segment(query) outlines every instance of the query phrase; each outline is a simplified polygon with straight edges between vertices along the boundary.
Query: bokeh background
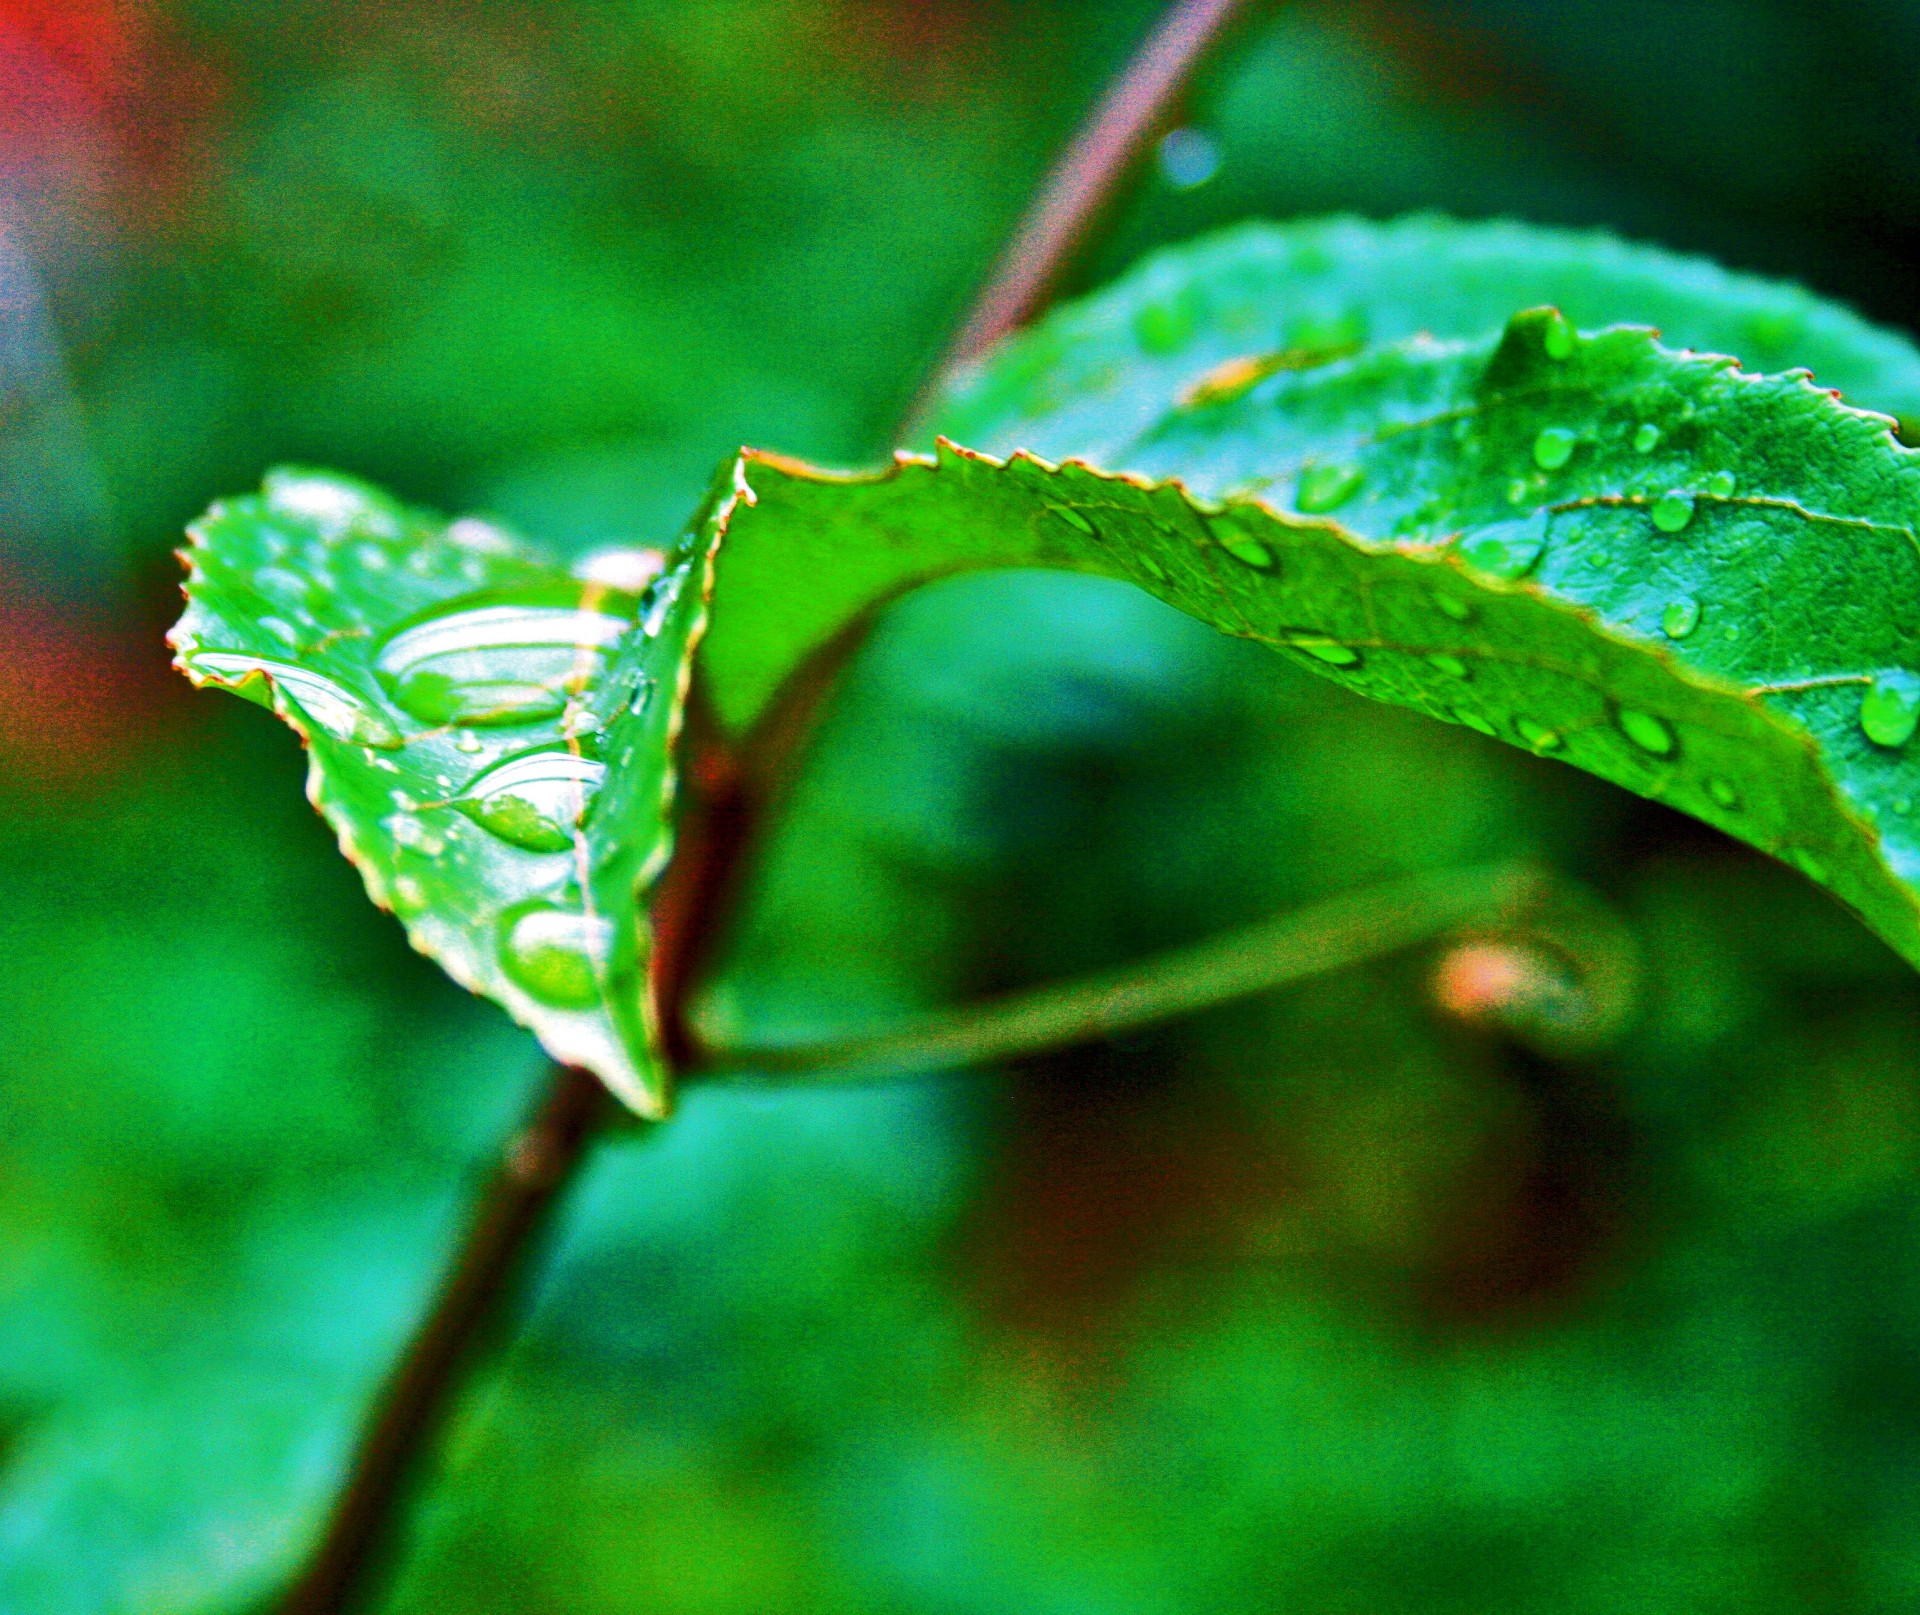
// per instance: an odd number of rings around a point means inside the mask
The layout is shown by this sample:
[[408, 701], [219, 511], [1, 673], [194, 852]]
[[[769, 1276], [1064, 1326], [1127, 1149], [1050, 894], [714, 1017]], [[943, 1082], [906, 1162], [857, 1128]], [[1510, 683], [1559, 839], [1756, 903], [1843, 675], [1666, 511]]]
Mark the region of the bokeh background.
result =
[[[1602, 891], [1638, 935], [1650, 989], [1634, 1030], [1596, 1059], [1553, 1062], [1441, 1015], [1411, 958], [1018, 1068], [863, 1089], [693, 1092], [671, 1127], [606, 1145], [568, 1206], [517, 1336], [474, 1380], [422, 1495], [384, 1609], [395, 1615], [1477, 1615], [1911, 1611], [1920, 1601], [1920, 981], [1796, 875], [1580, 775], [1338, 692], [1115, 585], [1028, 575], [936, 587], [896, 608], [848, 676], [714, 989], [737, 1022], [830, 1030], [1096, 966], [1395, 872], [1520, 851], [1549, 858]], [[23, 1615], [216, 1615], [259, 1608], [315, 1531], [370, 1391], [425, 1299], [481, 1163], [542, 1074], [530, 1040], [408, 951], [302, 800], [298, 745], [262, 711], [188, 690], [165, 666], [181, 524], [283, 460], [344, 468], [441, 508], [486, 510], [561, 548], [668, 537], [739, 441], [848, 465], [872, 460], [1048, 160], [1155, 14], [1132, 0], [3, 0], [0, 43], [0, 1608]], [[1243, 216], [1421, 209], [1599, 225], [1804, 281], [1897, 326], [1920, 324], [1920, 4], [1890, 0], [1300, 0], [1256, 6], [1075, 278], [1090, 286], [1152, 247]]]

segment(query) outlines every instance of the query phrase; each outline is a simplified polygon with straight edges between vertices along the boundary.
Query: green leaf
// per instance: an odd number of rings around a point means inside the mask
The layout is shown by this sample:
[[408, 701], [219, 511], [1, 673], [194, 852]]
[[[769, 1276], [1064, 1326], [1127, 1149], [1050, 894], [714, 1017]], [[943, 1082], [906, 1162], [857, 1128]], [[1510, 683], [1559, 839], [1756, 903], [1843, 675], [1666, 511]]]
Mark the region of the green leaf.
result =
[[1154, 254], [1098, 295], [1060, 308], [959, 381], [936, 416], [946, 437], [1001, 456], [1017, 450], [1117, 467], [1116, 449], [1173, 397], [1219, 367], [1307, 364], [1366, 345], [1416, 337], [1475, 339], [1495, 333], [1515, 309], [1552, 304], [1583, 330], [1625, 322], [1655, 326], [1670, 347], [1736, 355], [1751, 371], [1774, 372], [1801, 365], [1853, 402], [1920, 423], [1920, 353], [1905, 339], [1792, 285], [1731, 273], [1708, 261], [1621, 242], [1605, 235], [1419, 215], [1380, 225], [1346, 216], [1278, 225], [1254, 221]]
[[186, 612], [170, 637], [180, 667], [197, 684], [229, 688], [277, 711], [309, 747], [309, 793], [379, 904], [400, 916], [413, 943], [464, 985], [501, 1003], [558, 1059], [592, 1069], [635, 1111], [659, 1116], [669, 1103], [644, 980], [649, 945], [639, 900], [670, 852], [671, 757], [693, 648], [703, 630], [710, 555], [696, 548], [604, 553], [573, 574], [489, 523], [433, 521], [346, 477], [279, 470], [259, 495], [218, 504], [190, 531]]
[[1121, 473], [1015, 455], [1006, 461], [947, 446], [871, 477], [836, 477], [750, 454], [708, 520], [728, 537], [719, 576], [721, 610], [704, 661], [725, 719], [748, 722], [788, 669], [874, 603], [925, 579], [975, 567], [1042, 566], [1119, 576], [1229, 633], [1261, 640], [1350, 688], [1562, 759], [1687, 812], [1788, 860], [1845, 899], [1910, 960], [1920, 963], [1919, 751], [1907, 747], [1920, 707], [1920, 644], [1902, 603], [1920, 596], [1920, 466], [1881, 417], [1847, 407], [1800, 375], [1756, 378], [1728, 360], [1673, 353], [1633, 327], [1580, 337], [1556, 311], [1540, 308], [1480, 344], [1414, 339], [1216, 391], [1185, 389], [1124, 438]]

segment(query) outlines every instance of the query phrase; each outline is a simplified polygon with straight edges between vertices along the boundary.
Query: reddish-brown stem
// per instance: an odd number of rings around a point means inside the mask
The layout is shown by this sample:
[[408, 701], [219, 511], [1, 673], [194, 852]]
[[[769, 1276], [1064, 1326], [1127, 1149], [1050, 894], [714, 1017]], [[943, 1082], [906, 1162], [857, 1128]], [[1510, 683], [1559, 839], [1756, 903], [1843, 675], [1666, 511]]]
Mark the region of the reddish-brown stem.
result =
[[[280, 1607], [281, 1615], [340, 1615], [361, 1606], [390, 1538], [403, 1492], [448, 1415], [466, 1367], [500, 1313], [514, 1281], [612, 1106], [597, 1082], [585, 1073], [558, 1066], [534, 1118], [507, 1143], [443, 1287], [375, 1402], [336, 1505], [314, 1554]], [[683, 816], [681, 845], [655, 902], [657, 937], [651, 976], [669, 1058], [679, 1068], [693, 1053], [685, 1018], [686, 1001], [729, 913], [769, 801], [778, 795], [835, 674], [865, 631], [865, 618], [801, 670], [754, 734], [735, 746], [696, 711], [686, 739], [689, 809]], [[1207, 48], [1239, 7], [1241, 0], [1178, 0], [1069, 147], [1010, 244], [930, 387], [1039, 311], [1050, 290]]]
[[389, 1548], [396, 1506], [450, 1411], [462, 1374], [489, 1330], [612, 1102], [597, 1078], [574, 1068], [557, 1067], [531, 1118], [508, 1139], [497, 1160], [453, 1264], [423, 1322], [403, 1353], [374, 1404], [318, 1547], [281, 1605], [283, 1615], [336, 1615], [360, 1606]]
[[1168, 11], [1073, 139], [1026, 213], [950, 347], [935, 380], [975, 360], [1040, 311], [1058, 279], [1164, 119], [1196, 66], [1240, 9], [1244, 0], [1181, 0]]

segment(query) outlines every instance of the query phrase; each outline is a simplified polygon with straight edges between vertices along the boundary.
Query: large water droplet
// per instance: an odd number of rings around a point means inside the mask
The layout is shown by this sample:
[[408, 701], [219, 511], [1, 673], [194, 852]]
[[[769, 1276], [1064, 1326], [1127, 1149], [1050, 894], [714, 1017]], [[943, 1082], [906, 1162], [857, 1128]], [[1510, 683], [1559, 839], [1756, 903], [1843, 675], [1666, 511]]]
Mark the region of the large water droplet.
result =
[[1328, 513], [1346, 504], [1360, 489], [1364, 481], [1364, 470], [1348, 465], [1310, 465], [1302, 470], [1298, 479], [1295, 501], [1296, 506], [1302, 513], [1315, 514]]
[[1697, 600], [1688, 596], [1680, 596], [1668, 603], [1662, 611], [1661, 626], [1667, 636], [1674, 639], [1683, 639], [1692, 633], [1699, 624], [1702, 608]]
[[1660, 757], [1670, 756], [1676, 749], [1676, 738], [1670, 726], [1658, 717], [1637, 709], [1623, 707], [1618, 710], [1617, 717], [1620, 729], [1631, 742], [1643, 750]]
[[335, 740], [357, 745], [390, 749], [403, 745], [403, 737], [389, 719], [368, 702], [325, 675], [295, 665], [239, 653], [208, 651], [193, 654], [188, 660], [194, 669], [225, 679], [239, 679], [251, 674], [264, 674], [274, 682], [294, 707]]
[[1712, 496], [1722, 499], [1732, 498], [1737, 486], [1737, 478], [1731, 470], [1723, 469], [1712, 474], [1706, 481], [1705, 490]]
[[606, 773], [605, 764], [558, 749], [524, 754], [496, 765], [474, 780], [452, 806], [475, 823], [504, 840], [533, 852], [550, 853], [566, 851], [573, 845], [573, 833]]
[[611, 925], [602, 918], [540, 902], [509, 910], [500, 921], [500, 958], [506, 974], [534, 998], [560, 1008], [588, 1008], [600, 1000], [600, 975], [611, 938]]
[[1162, 138], [1157, 153], [1160, 170], [1167, 183], [1176, 190], [1186, 191], [1204, 185], [1216, 175], [1222, 163], [1219, 144], [1210, 135], [1191, 127], [1175, 127]]
[[1861, 727], [1869, 740], [1880, 746], [1892, 748], [1905, 745], [1920, 725], [1920, 677], [1903, 670], [1893, 670], [1876, 677], [1862, 699], [1859, 716]]
[[1521, 577], [1536, 564], [1545, 545], [1548, 532], [1548, 515], [1543, 510], [1525, 518], [1490, 524], [1464, 537], [1458, 544], [1458, 554], [1474, 569], [1499, 579], [1510, 580]]
[[557, 716], [566, 709], [570, 697], [594, 681], [627, 628], [638, 603], [632, 596], [590, 584], [506, 592], [492, 590], [448, 603], [403, 624], [381, 647], [374, 665], [400, 705], [415, 717], [430, 724], [511, 725]]
[[1268, 546], [1250, 532], [1235, 518], [1228, 516], [1215, 516], [1210, 523], [1211, 531], [1222, 548], [1245, 564], [1263, 571], [1273, 570], [1274, 558]]
[[1286, 641], [1289, 645], [1322, 662], [1335, 667], [1350, 668], [1358, 665], [1361, 660], [1360, 653], [1352, 647], [1324, 635], [1310, 632], [1296, 632], [1288, 635]]
[[1656, 528], [1665, 533], [1678, 533], [1688, 526], [1694, 516], [1694, 500], [1692, 495], [1681, 490], [1671, 490], [1654, 501], [1651, 510], [1651, 518]]
[[667, 559], [664, 551], [650, 548], [610, 547], [595, 550], [581, 557], [572, 567], [573, 575], [583, 581], [634, 594], [640, 594], [664, 568]]
[[1563, 427], [1549, 427], [1540, 431], [1535, 440], [1532, 453], [1536, 464], [1545, 470], [1556, 470], [1566, 465], [1571, 458], [1578, 443], [1578, 436], [1574, 431]]
[[1662, 436], [1661, 428], [1655, 423], [1647, 422], [1639, 425], [1632, 440], [1632, 446], [1635, 452], [1643, 455], [1651, 452], [1658, 444]]

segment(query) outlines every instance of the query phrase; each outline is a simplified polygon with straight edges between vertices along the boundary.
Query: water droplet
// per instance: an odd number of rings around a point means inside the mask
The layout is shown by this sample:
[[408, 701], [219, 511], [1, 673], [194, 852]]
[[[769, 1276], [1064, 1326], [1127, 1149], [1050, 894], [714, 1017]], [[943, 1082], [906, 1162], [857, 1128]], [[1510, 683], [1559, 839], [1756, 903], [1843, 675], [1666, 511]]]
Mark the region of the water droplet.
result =
[[1328, 513], [1346, 504], [1360, 489], [1364, 481], [1364, 472], [1360, 468], [1346, 465], [1309, 465], [1300, 472], [1296, 489], [1295, 504], [1301, 512], [1309, 514]]
[[1632, 439], [1632, 446], [1636, 453], [1644, 455], [1650, 453], [1660, 442], [1662, 435], [1661, 427], [1651, 422], [1646, 422], [1639, 425]]
[[665, 568], [666, 556], [663, 550], [646, 548], [610, 547], [591, 551], [577, 560], [571, 569], [574, 576], [585, 582], [597, 584], [637, 595]]
[[272, 472], [265, 478], [264, 497], [270, 511], [311, 523], [330, 536], [343, 532], [354, 524], [355, 519], [373, 513], [374, 506], [368, 490], [344, 479], [288, 472]]
[[189, 657], [193, 669], [222, 678], [238, 680], [254, 674], [265, 674], [279, 688], [284, 699], [335, 740], [360, 746], [390, 749], [404, 744], [399, 730], [370, 703], [327, 676], [299, 666], [239, 653], [203, 651]]
[[547, 853], [566, 851], [573, 845], [573, 833], [607, 770], [602, 763], [561, 750], [544, 750], [511, 758], [482, 773], [451, 806], [475, 823], [504, 840], [531, 851]]
[[1724, 777], [1716, 774], [1708, 776], [1705, 781], [1705, 788], [1711, 799], [1724, 809], [1732, 810], [1740, 806], [1740, 798], [1736, 787]]
[[1726, 499], [1732, 498], [1737, 486], [1737, 478], [1732, 471], [1723, 469], [1711, 475], [1705, 485], [1706, 491], [1715, 498]]
[[1578, 442], [1577, 434], [1566, 427], [1549, 427], [1540, 431], [1534, 442], [1532, 453], [1536, 464], [1544, 470], [1556, 470], [1566, 465], [1571, 458]]
[[1529, 490], [1528, 485], [1524, 479], [1514, 478], [1507, 484], [1505, 495], [1507, 502], [1514, 505], [1519, 505], [1526, 501]]
[[1808, 849], [1797, 847], [1787, 847], [1784, 853], [1787, 862], [1816, 883], [1825, 884], [1829, 878], [1829, 872], [1823, 860]]
[[1497, 737], [1497, 730], [1494, 724], [1479, 713], [1464, 707], [1455, 707], [1452, 714], [1458, 722], [1486, 736]]
[[1452, 595], [1437, 592], [1433, 597], [1435, 606], [1444, 615], [1457, 622], [1467, 622], [1473, 617], [1473, 608], [1466, 602]]
[[510, 909], [501, 919], [500, 959], [506, 974], [534, 998], [560, 1008], [588, 1008], [600, 1000], [600, 973], [611, 939], [611, 927], [605, 919], [541, 902]]
[[1155, 558], [1143, 551], [1138, 551], [1132, 557], [1133, 562], [1155, 580], [1164, 583], [1167, 579], [1166, 571]]
[[1670, 756], [1676, 750], [1676, 738], [1670, 726], [1657, 716], [1633, 708], [1621, 707], [1617, 714], [1619, 728], [1631, 742], [1643, 750], [1660, 757]]
[[299, 636], [297, 630], [283, 619], [268, 614], [257, 619], [258, 626], [264, 631], [290, 645], [297, 644]]
[[1576, 345], [1576, 335], [1572, 326], [1559, 311], [1553, 310], [1544, 326], [1542, 338], [1544, 350], [1549, 358], [1556, 361], [1564, 361], [1573, 355]]
[[1085, 535], [1098, 537], [1097, 530], [1089, 519], [1076, 510], [1064, 505], [1052, 505], [1048, 507], [1062, 520]]
[[1208, 183], [1217, 173], [1221, 165], [1221, 150], [1212, 137], [1190, 126], [1172, 129], [1161, 141], [1157, 153], [1160, 170], [1167, 183], [1176, 190], [1191, 190]]
[[1324, 635], [1307, 632], [1298, 632], [1287, 635], [1286, 644], [1331, 666], [1347, 668], [1357, 666], [1361, 660], [1360, 653], [1352, 647]]
[[1657, 529], [1670, 534], [1680, 532], [1688, 526], [1694, 515], [1694, 501], [1692, 495], [1681, 490], [1671, 490], [1654, 501], [1651, 510], [1652, 521]]
[[1876, 677], [1861, 701], [1859, 722], [1868, 739], [1879, 746], [1893, 748], [1905, 745], [1920, 725], [1920, 677], [1903, 670], [1893, 670]]
[[404, 917], [418, 913], [427, 906], [428, 896], [424, 885], [411, 875], [400, 875], [393, 880], [392, 893], [396, 912]]
[[1516, 730], [1531, 748], [1537, 752], [1542, 752], [1559, 749], [1564, 742], [1560, 732], [1524, 716], [1515, 721]]
[[444, 839], [433, 833], [413, 811], [409, 810], [387, 816], [381, 822], [395, 844], [431, 857], [436, 856], [445, 849]]
[[374, 543], [366, 542], [355, 546], [353, 553], [356, 561], [364, 570], [378, 572], [387, 570], [391, 564], [391, 558], [385, 549]]
[[1668, 603], [1663, 610], [1661, 617], [1661, 625], [1665, 634], [1672, 639], [1683, 639], [1692, 633], [1698, 625], [1701, 617], [1701, 607], [1697, 600], [1689, 596], [1680, 596]]
[[1246, 565], [1265, 571], [1274, 568], [1274, 557], [1269, 548], [1232, 517], [1214, 517], [1210, 524], [1211, 531], [1222, 548]]
[[1548, 515], [1543, 511], [1524, 518], [1488, 525], [1464, 537], [1457, 545], [1459, 556], [1476, 570], [1496, 578], [1510, 580], [1520, 578], [1536, 564], [1544, 548], [1548, 532]]
[[511, 534], [495, 524], [476, 517], [463, 517], [452, 522], [445, 531], [445, 540], [454, 547], [472, 555], [506, 555], [515, 553], [519, 546]]
[[1464, 679], [1469, 676], [1470, 671], [1466, 663], [1459, 658], [1445, 653], [1433, 653], [1426, 658], [1429, 664], [1439, 671], [1452, 677]]
[[456, 748], [463, 753], [470, 754], [476, 753], [482, 750], [484, 744], [479, 737], [469, 730], [462, 729], [458, 734], [455, 741]]
[[421, 722], [511, 726], [560, 715], [573, 696], [601, 674], [609, 654], [625, 633], [638, 602], [591, 584], [510, 591], [491, 591], [450, 602], [403, 624], [381, 647], [374, 665], [400, 705]]

